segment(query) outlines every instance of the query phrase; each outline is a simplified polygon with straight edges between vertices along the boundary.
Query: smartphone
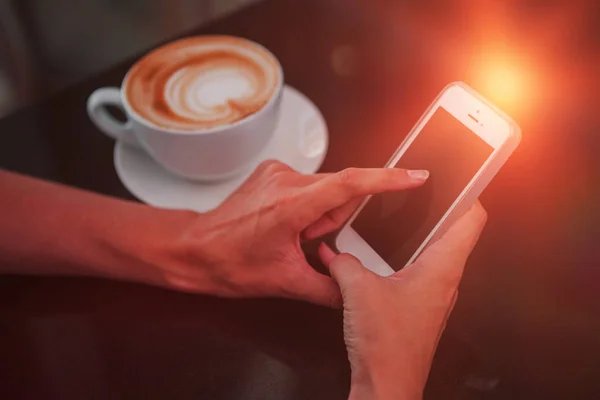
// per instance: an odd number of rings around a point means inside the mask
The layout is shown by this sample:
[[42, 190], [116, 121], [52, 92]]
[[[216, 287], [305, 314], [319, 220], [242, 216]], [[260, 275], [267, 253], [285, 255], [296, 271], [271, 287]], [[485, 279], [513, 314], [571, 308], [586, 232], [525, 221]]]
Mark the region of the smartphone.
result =
[[388, 162], [386, 168], [425, 169], [431, 173], [424, 185], [416, 189], [374, 195], [366, 198], [336, 236], [335, 245], [338, 251], [353, 254], [370, 270], [380, 275], [388, 276], [410, 264], [432, 243], [436, 240], [463, 214], [469, 209], [519, 144], [521, 135], [519, 126], [508, 116], [464, 83], [457, 82], [447, 85], [426, 111]]

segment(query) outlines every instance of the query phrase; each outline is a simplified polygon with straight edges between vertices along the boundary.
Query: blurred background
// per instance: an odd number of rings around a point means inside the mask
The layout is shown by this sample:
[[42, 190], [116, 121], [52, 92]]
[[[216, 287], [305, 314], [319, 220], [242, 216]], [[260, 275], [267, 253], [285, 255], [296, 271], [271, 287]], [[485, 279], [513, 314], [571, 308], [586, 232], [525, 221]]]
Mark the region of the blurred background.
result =
[[[434, 47], [437, 54], [447, 52], [447, 64], [470, 64], [469, 83], [509, 112], [519, 96], [523, 97], [518, 105], [531, 104], [548, 94], [549, 82], [543, 79], [559, 72], [573, 80], [558, 83], [572, 88], [590, 78], [590, 72], [579, 69], [597, 66], [600, 37], [600, 2], [596, 0], [384, 0], [360, 1], [328, 0], [327, 4], [348, 7], [342, 19], [368, 4], [369, 13], [381, 20], [379, 25], [399, 35], [409, 34], [415, 53], [426, 51], [426, 47]], [[37, 100], [106, 69], [126, 59], [136, 57], [161, 43], [260, 0], [0, 0], [0, 117], [19, 107]], [[389, 43], [382, 43], [380, 51], [394, 52], [393, 34]], [[342, 51], [341, 58], [352, 55]], [[336, 21], [326, 21], [335, 26]], [[513, 104], [505, 104], [508, 98]]]
[[[600, 0], [264, 0], [270, 3], [263, 11], [234, 17], [217, 30], [253, 33], [254, 38], [274, 50], [283, 62], [288, 82], [298, 85], [324, 111], [333, 133], [329, 168], [337, 167], [335, 156], [345, 161], [345, 148], [356, 149], [350, 162], [359, 166], [382, 165], [398, 142], [398, 132], [407, 132], [437, 91], [452, 79], [464, 80], [510, 114], [523, 128], [522, 144], [481, 199], [492, 216], [461, 285], [461, 296], [443, 340], [431, 381], [438, 387], [451, 387], [458, 382], [492, 395], [496, 387], [507, 392], [494, 398], [597, 398], [600, 391], [600, 188], [600, 114], [597, 109], [600, 86]], [[0, 0], [0, 117], [121, 64], [110, 76], [122, 76], [128, 61], [159, 44], [262, 0]], [[92, 140], [69, 130], [61, 134], [76, 145], [49, 147], [48, 162], [68, 183], [87, 188], [90, 169], [112, 168], [112, 160], [96, 158], [83, 162], [74, 154], [83, 141]], [[57, 136], [69, 107], [80, 106], [97, 83], [91, 80], [69, 96], [52, 98], [61, 104], [15, 118], [7, 126], [23, 127], [31, 114], [40, 118], [33, 132], [49, 143]], [[5, 164], [23, 166], [18, 150], [6, 149]], [[98, 133], [93, 145], [109, 146], [109, 141]], [[82, 107], [73, 126], [88, 122]], [[188, 322], [181, 319], [180, 333], [188, 331]], [[278, 20], [289, 8], [296, 13]], [[377, 140], [365, 140], [368, 134], [378, 134]], [[81, 168], [72, 168], [71, 159], [81, 163]], [[23, 150], [33, 147], [23, 138]], [[464, 371], [456, 367], [464, 359]]]
[[125, 59], [141, 53], [171, 37], [180, 35], [189, 30], [259, 0], [24, 0], [0, 0], [0, 117], [24, 105], [35, 101], [107, 68]]

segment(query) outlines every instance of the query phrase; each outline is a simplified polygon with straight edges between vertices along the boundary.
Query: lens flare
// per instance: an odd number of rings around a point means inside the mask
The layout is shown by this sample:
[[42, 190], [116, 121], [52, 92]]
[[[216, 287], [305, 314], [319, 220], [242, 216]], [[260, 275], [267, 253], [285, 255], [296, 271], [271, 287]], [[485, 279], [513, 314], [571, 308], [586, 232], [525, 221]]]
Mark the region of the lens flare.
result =
[[474, 64], [472, 74], [473, 84], [485, 97], [510, 114], [514, 113], [518, 115], [532, 108], [535, 102], [535, 94], [540, 92], [540, 88], [537, 83], [538, 79], [534, 73], [535, 69], [528, 63], [515, 57], [502, 54], [492, 55], [488, 54]]
[[495, 99], [499, 103], [503, 104], [516, 102], [519, 98], [523, 99], [525, 82], [521, 75], [523, 71], [519, 71], [515, 66], [498, 64], [500, 65], [491, 65], [489, 71], [486, 71], [488, 76], [486, 80], [483, 84]]

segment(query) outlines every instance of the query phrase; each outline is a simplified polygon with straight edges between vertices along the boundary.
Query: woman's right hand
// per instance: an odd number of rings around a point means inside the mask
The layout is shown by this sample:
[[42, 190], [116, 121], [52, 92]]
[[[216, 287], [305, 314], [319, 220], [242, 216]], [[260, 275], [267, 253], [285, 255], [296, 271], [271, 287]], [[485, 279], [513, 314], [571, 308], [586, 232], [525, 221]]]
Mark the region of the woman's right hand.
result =
[[332, 276], [340, 287], [343, 299], [344, 313], [344, 335], [352, 370], [352, 383], [350, 399], [416, 399], [421, 398], [438, 342], [457, 297], [457, 290], [467, 258], [477, 241], [486, 220], [486, 212], [478, 202], [435, 243], [430, 246], [414, 263], [389, 277], [381, 277], [364, 268], [357, 259], [347, 254], [337, 255], [323, 244], [319, 250], [324, 263], [329, 266]]

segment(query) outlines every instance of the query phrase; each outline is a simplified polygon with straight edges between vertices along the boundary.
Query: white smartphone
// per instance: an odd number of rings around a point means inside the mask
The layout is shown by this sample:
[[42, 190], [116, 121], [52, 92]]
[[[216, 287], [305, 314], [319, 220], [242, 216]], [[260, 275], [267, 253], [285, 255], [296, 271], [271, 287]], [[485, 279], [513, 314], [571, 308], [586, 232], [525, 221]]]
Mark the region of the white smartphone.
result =
[[385, 166], [389, 168], [426, 169], [431, 173], [423, 187], [399, 192], [379, 194], [367, 198], [335, 237], [335, 245], [338, 251], [353, 254], [370, 270], [380, 275], [387, 276], [411, 263], [457, 219], [468, 210], [518, 145], [521, 135], [519, 126], [509, 117], [465, 84], [458, 82], [447, 85], [417, 123]]

